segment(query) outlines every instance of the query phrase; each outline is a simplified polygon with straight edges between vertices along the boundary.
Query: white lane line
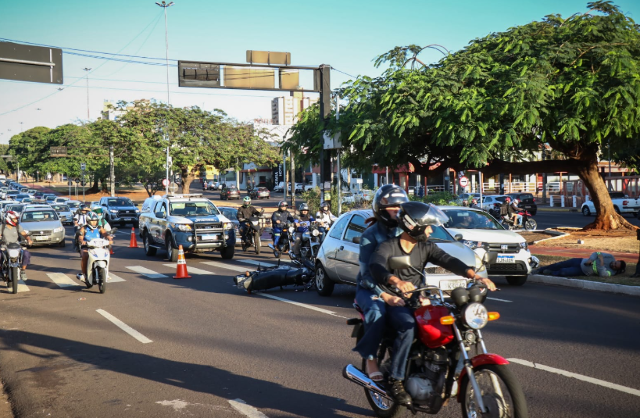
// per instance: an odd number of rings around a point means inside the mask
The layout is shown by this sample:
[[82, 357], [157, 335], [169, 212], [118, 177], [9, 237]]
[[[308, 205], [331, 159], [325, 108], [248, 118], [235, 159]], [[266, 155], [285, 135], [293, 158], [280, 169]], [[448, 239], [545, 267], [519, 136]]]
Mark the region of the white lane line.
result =
[[254, 260], [247, 260], [244, 259], [240, 260], [236, 260], [244, 263], [251, 264], [253, 265], [267, 267], [274, 267], [277, 265], [275, 264], [267, 263]]
[[101, 309], [97, 309], [96, 311], [111, 322], [124, 331], [140, 342], [144, 344], [153, 342], [152, 341], [139, 332], [129, 326], [109, 313]]
[[228, 400], [229, 404], [237, 411], [243, 415], [250, 418], [268, 418], [266, 415], [259, 411], [255, 408], [247, 404], [241, 399], [237, 399], [233, 400]]
[[612, 389], [637, 396], [640, 396], [640, 390], [635, 389], [608, 382], [598, 379], [582, 375], [559, 369], [520, 359], [513, 358], [509, 358], [508, 361], [514, 363], [533, 368], [573, 378], [586, 382]]
[[333, 316], [341, 318], [348, 319], [348, 318], [339, 315], [332, 311], [331, 311], [311, 305], [306, 304], [289, 300], [272, 295], [260, 292], [253, 293], [262, 296], [268, 298], [291, 304], [304, 308], [312, 310]]
[[248, 269], [244, 267], [234, 265], [225, 263], [216, 262], [210, 261], [212, 262], [202, 262], [201, 264], [209, 265], [223, 269], [225, 269], [239, 272], [243, 273], [247, 271], [248, 271]]
[[142, 275], [153, 279], [167, 278], [168, 276], [158, 273], [154, 271], [141, 266], [127, 266], [126, 268]]
[[497, 301], [509, 303], [512, 303], [512, 301], [501, 299], [489, 297], [487, 297], [487, 299]]
[[69, 287], [80, 286], [79, 284], [70, 278], [65, 274], [61, 273], [47, 273], [47, 276], [57, 285], [62, 288]]
[[108, 282], [111, 283], [119, 282], [123, 282], [126, 280], [122, 278], [111, 273], [109, 273], [109, 277]]
[[[196, 268], [195, 267], [187, 266], [187, 271], [189, 274], [204, 275], [215, 275], [215, 273], [209, 271]], [[165, 264], [163, 265], [175, 269], [177, 268], [177, 264]]]
[[17, 292], [19, 293], [22, 292], [26, 292], [31, 290], [29, 288], [22, 279], [19, 279], [18, 282], [18, 288]]

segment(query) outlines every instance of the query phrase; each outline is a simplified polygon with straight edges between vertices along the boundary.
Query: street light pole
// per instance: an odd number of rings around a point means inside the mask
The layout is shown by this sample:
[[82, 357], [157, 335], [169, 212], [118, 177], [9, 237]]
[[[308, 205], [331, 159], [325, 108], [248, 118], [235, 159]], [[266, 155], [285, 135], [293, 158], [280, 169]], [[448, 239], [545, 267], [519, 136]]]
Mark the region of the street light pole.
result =
[[[167, 95], [167, 106], [171, 105], [170, 104], [169, 76], [169, 70], [168, 51], [169, 47], [168, 38], [167, 10], [168, 7], [174, 5], [174, 1], [167, 4], [165, 1], [160, 2], [162, 3], [156, 2], [156, 4], [164, 9], [165, 25], [165, 44], [166, 66], [166, 73]], [[165, 190], [166, 194], [169, 194], [169, 153], [170, 147], [168, 134], [167, 129], [168, 123], [165, 127], [165, 138], [167, 142], [166, 157], [166, 180]]]
[[91, 71], [91, 68], [85, 68], [83, 69], [86, 73], [86, 78], [87, 98], [87, 121], [91, 120], [90, 119], [89, 102], [89, 83], [88, 79], [89, 71]]

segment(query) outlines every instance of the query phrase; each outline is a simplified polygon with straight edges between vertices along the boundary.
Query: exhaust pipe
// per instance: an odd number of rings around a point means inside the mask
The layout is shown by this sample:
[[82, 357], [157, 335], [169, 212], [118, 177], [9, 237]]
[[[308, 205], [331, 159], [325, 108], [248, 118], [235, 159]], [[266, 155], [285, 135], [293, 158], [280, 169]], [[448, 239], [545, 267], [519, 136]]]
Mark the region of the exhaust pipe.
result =
[[353, 382], [366, 389], [374, 392], [390, 400], [394, 400], [385, 390], [380, 387], [364, 373], [349, 363], [343, 370], [343, 377]]

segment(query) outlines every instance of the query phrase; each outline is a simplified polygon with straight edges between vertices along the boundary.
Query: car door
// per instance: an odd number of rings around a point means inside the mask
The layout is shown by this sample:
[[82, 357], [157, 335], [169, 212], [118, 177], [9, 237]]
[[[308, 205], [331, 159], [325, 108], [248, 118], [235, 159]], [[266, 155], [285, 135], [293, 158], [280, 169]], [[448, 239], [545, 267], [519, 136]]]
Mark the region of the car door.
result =
[[321, 250], [324, 255], [324, 264], [326, 271], [330, 278], [337, 280], [338, 276], [336, 269], [336, 253], [338, 249], [342, 244], [342, 236], [352, 216], [349, 214], [340, 218], [331, 228], [328, 235], [323, 242]]
[[366, 228], [365, 220], [363, 216], [355, 214], [351, 219], [346, 229], [341, 243], [336, 252], [336, 271], [340, 280], [345, 282], [356, 283], [356, 279], [359, 271], [359, 253], [360, 243], [359, 239]]
[[[167, 214], [167, 210], [166, 203], [162, 201], [159, 201], [153, 210], [154, 214], [149, 223], [149, 231], [152, 238], [152, 242], [156, 245], [164, 245], [163, 231], [163, 227], [166, 219]], [[156, 213], [160, 214], [160, 213], [164, 214], [164, 217], [160, 217], [156, 216]]]

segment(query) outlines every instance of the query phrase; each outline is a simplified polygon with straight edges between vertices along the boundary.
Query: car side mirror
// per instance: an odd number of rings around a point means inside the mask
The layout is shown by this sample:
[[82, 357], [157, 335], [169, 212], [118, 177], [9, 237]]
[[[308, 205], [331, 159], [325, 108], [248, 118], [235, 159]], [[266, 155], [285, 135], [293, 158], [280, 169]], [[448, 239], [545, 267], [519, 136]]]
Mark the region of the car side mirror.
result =
[[397, 257], [393, 257], [389, 258], [389, 266], [390, 268], [395, 270], [400, 269], [406, 269], [411, 267], [410, 256], [395, 256]]
[[356, 244], [360, 244], [361, 238], [360, 236], [355, 236], [357, 237], [353, 237], [352, 242]]
[[163, 218], [165, 217], [165, 213], [163, 212], [156, 212], [155, 215], [157, 218]]
[[463, 235], [461, 234], [456, 234], [454, 237], [455, 240], [458, 241], [462, 241], [463, 237]]

